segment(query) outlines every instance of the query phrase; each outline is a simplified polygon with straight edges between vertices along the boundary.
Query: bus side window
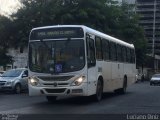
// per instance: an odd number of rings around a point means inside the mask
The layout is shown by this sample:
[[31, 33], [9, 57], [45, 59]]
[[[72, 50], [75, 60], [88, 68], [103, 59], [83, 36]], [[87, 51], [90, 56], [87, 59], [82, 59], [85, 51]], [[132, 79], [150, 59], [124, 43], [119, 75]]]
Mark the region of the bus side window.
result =
[[95, 41], [96, 49], [96, 57], [98, 60], [102, 60], [103, 59], [102, 54], [102, 42], [100, 37], [96, 37]]
[[135, 50], [133, 50], [133, 63], [137, 62], [136, 61]]
[[110, 44], [111, 56], [111, 60], [116, 61], [117, 59], [117, 51], [116, 44], [111, 42]]
[[114, 46], [115, 50], [115, 61], [117, 61], [117, 44], [115, 42]]
[[109, 41], [108, 41], [104, 39], [102, 39], [102, 43], [103, 55], [103, 59], [105, 60], [109, 60], [110, 58], [110, 52]]
[[123, 63], [124, 62], [123, 51], [123, 46], [121, 46], [121, 62]]
[[87, 57], [88, 67], [91, 67], [96, 65], [95, 53], [95, 49], [94, 40], [89, 37], [88, 35], [86, 39], [87, 43]]
[[123, 62], [127, 62], [127, 58], [125, 57], [127, 57], [126, 53], [126, 49], [123, 45], [122, 49], [123, 57]]
[[127, 62], [130, 63], [131, 62], [131, 58], [130, 49], [129, 48], [125, 49], [127, 50]]
[[135, 56], [134, 51], [135, 50], [131, 49], [131, 63], [135, 63]]
[[119, 62], [122, 62], [122, 50], [120, 45], [118, 43], [117, 46], [117, 58]]

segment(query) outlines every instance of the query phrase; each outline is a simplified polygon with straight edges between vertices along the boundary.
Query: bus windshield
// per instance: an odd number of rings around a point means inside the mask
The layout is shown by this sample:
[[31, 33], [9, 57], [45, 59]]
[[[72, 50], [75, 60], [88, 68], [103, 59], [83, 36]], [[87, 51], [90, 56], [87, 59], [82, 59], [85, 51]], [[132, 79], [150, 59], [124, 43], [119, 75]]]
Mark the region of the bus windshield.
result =
[[84, 40], [82, 39], [70, 39], [66, 40], [54, 40], [46, 41], [30, 42], [29, 47], [29, 66], [30, 70], [34, 72], [45, 73], [59, 73], [72, 72], [80, 70], [84, 67], [85, 63]]

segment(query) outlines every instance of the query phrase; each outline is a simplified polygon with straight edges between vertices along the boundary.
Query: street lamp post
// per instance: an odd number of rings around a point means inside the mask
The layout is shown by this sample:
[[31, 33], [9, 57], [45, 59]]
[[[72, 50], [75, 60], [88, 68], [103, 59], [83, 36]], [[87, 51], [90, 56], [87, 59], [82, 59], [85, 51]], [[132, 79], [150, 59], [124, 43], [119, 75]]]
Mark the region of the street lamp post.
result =
[[153, 13], [154, 11], [153, 18], [153, 36], [152, 39], [153, 39], [152, 43], [153, 41], [152, 46], [152, 55], [154, 64], [153, 68], [154, 66], [154, 71], [156, 69], [156, 65], [155, 56], [155, 26], [156, 12], [156, 0], [154, 0], [154, 9]]

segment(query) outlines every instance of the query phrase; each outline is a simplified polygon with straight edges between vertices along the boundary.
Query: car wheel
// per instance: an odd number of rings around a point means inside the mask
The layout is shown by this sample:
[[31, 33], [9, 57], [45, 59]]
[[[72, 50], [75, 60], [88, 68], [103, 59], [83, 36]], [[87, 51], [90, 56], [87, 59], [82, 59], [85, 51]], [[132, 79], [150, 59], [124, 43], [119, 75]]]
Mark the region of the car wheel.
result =
[[56, 101], [57, 97], [58, 96], [46, 96], [46, 99], [49, 100], [47, 101], [51, 103], [55, 101]]
[[101, 80], [98, 80], [96, 91], [96, 94], [93, 96], [95, 101], [97, 101], [97, 102], [101, 100], [102, 99], [103, 91], [103, 85]]
[[15, 89], [14, 90], [16, 94], [20, 94], [21, 92], [21, 85], [20, 84], [16, 84]]

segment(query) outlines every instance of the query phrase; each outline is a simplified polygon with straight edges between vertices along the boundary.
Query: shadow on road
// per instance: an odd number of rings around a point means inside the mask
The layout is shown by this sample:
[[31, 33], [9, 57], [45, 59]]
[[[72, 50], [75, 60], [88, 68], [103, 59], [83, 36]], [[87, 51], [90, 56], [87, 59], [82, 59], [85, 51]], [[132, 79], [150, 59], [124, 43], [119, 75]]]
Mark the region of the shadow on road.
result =
[[[64, 98], [60, 97], [55, 101], [51, 103], [47, 101], [47, 98], [46, 101], [39, 103], [36, 104], [38, 105], [40, 104], [43, 105], [41, 104], [46, 105], [56, 105], [54, 104], [59, 105], [87, 105], [95, 103], [98, 103], [98, 102], [95, 101], [92, 96], [88, 96], [90, 97], [62, 97]], [[118, 97], [132, 94], [131, 92], [127, 92], [126, 94], [122, 95], [114, 93], [105, 93], [103, 94], [103, 98], [99, 103], [100, 103], [104, 101], [109, 100], [114, 98], [117, 99]]]
[[[0, 95], [12, 95], [17, 94], [13, 91], [0, 91]], [[18, 95], [24, 94], [28, 94], [28, 91], [23, 91]]]

